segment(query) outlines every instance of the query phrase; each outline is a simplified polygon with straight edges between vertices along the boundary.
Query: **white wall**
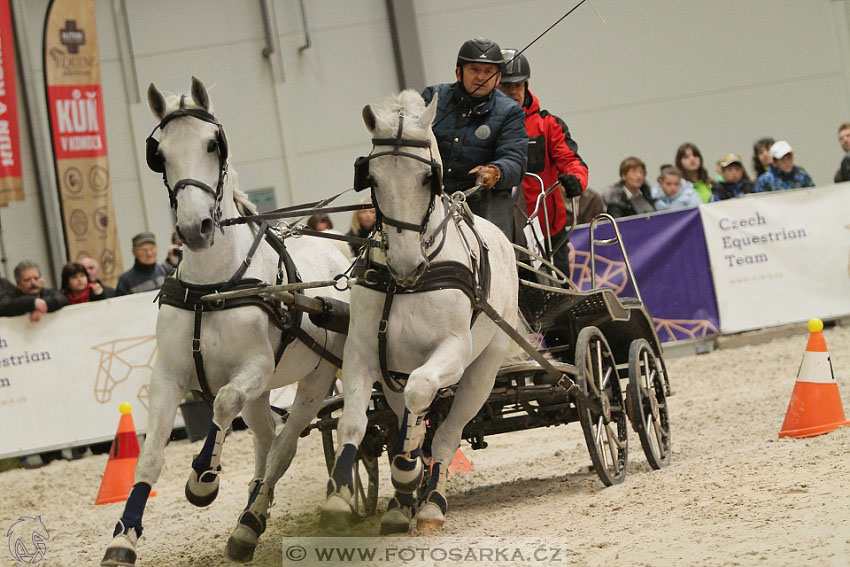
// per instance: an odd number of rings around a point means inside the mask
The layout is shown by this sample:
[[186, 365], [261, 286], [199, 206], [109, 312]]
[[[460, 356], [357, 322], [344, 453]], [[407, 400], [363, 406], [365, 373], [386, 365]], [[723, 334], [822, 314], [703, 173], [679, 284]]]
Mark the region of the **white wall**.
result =
[[[836, 128], [850, 117], [850, 41], [848, 35], [847, 0], [640, 0], [591, 0], [605, 20], [603, 24], [587, 2], [526, 52], [532, 66], [531, 87], [546, 108], [566, 120], [591, 170], [590, 186], [600, 188], [617, 180], [619, 162], [629, 154], [643, 158], [653, 179], [659, 164], [673, 162], [677, 145], [689, 140], [702, 149], [710, 172], [717, 157], [732, 150], [750, 161], [752, 142], [763, 136], [787, 139], [797, 151], [797, 159], [820, 184], [829, 184], [841, 158]], [[243, 189], [273, 187], [279, 206], [328, 196], [351, 186], [354, 158], [369, 151], [369, 140], [359, 114], [366, 103], [377, 103], [398, 87], [384, 0], [306, 0], [311, 47], [299, 53], [305, 40], [298, 0], [274, 0], [285, 80], [276, 84], [262, 50], [266, 45], [259, 0], [126, 0], [139, 91], [140, 104], [128, 104], [119, 56], [113, 0], [96, 0], [113, 190], [125, 263], [131, 262], [129, 239], [138, 231], [151, 228], [165, 244], [171, 230], [171, 217], [161, 180], [144, 166], [144, 140], [155, 124], [143, 95], [151, 81], [166, 91], [185, 92], [194, 73], [212, 87], [211, 96], [230, 143], [232, 159]], [[456, 50], [465, 39], [484, 34], [506, 47], [521, 48], [575, 4], [556, 0], [417, 0], [415, 4], [428, 83], [453, 81]], [[0, 211], [11, 265], [26, 257], [48, 262], [31, 149], [25, 150], [24, 160], [27, 200]], [[34, 76], [41, 82], [41, 32], [47, 0], [26, 0], [26, 31]], [[46, 122], [42, 85], [37, 86], [38, 100], [31, 101]], [[346, 229], [348, 215], [336, 215], [337, 228]]]

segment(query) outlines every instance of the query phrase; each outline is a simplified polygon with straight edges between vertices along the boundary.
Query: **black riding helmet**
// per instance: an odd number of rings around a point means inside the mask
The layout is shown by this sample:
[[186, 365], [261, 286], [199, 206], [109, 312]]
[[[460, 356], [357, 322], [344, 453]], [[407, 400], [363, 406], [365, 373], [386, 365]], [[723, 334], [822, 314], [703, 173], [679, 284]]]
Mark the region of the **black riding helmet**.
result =
[[494, 64], [502, 66], [505, 62], [500, 48], [497, 43], [485, 38], [475, 38], [464, 42], [458, 53], [457, 60], [457, 66], [461, 67], [466, 63], [478, 62]]
[[518, 83], [528, 81], [530, 77], [530, 65], [525, 56], [514, 49], [506, 49], [501, 52], [505, 62], [502, 67], [501, 74], [501, 83]]

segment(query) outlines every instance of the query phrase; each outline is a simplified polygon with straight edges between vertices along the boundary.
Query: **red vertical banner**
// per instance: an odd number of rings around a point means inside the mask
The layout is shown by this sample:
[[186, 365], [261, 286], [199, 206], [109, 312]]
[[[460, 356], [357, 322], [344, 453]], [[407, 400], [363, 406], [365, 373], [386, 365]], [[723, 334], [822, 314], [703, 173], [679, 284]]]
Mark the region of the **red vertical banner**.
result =
[[16, 82], [14, 40], [10, 4], [10, 0], [0, 0], [0, 207], [5, 206], [12, 200], [24, 200], [21, 160], [21, 153], [16, 94]]
[[114, 286], [123, 270], [112, 196], [107, 152], [105, 119], [94, 0], [50, 0], [44, 27], [44, 72], [56, 173], [69, 258], [73, 260], [89, 255], [100, 263], [102, 279], [107, 285]]

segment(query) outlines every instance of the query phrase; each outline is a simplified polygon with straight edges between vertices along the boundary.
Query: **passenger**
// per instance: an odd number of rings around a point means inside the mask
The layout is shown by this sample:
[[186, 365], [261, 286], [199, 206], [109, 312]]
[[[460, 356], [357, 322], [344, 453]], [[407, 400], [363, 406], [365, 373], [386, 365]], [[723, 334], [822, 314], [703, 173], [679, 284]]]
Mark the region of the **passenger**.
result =
[[652, 212], [656, 211], [650, 188], [645, 182], [646, 174], [646, 167], [643, 161], [636, 157], [628, 157], [620, 163], [620, 181], [605, 189], [601, 194], [606, 210], [612, 217], [617, 218]]
[[787, 141], [781, 140], [772, 145], [770, 151], [773, 163], [765, 173], [759, 176], [755, 186], [755, 192], [778, 191], [806, 187], [814, 187], [814, 182], [807, 172], [801, 167], [794, 165], [794, 151]]
[[752, 181], [748, 178], [741, 159], [737, 154], [726, 154], [718, 161], [718, 165], [721, 169], [722, 180], [715, 182], [712, 186], [712, 201], [717, 201], [740, 197], [745, 194], [749, 194], [754, 192], [754, 187]]
[[[548, 219], [541, 219], [541, 225], [548, 224], [554, 253], [553, 264], [565, 274], [570, 274], [569, 248], [567, 244], [567, 217], [565, 203], [566, 188], [572, 194], [580, 194], [586, 189], [589, 169], [578, 153], [578, 145], [571, 137], [567, 125], [558, 117], [541, 108], [539, 101], [529, 89], [530, 65], [525, 56], [511, 49], [501, 51], [506, 62], [502, 70], [501, 81], [497, 88], [522, 107], [525, 113], [525, 129], [529, 139], [528, 152], [528, 171], [539, 175], [543, 181], [544, 187], [549, 188], [557, 182], [560, 174], [566, 174], [565, 181], [570, 187], [561, 187], [559, 192], [552, 193], [546, 200]], [[530, 177], [523, 180], [523, 189], [528, 215], [533, 212], [541, 189], [538, 182]]]
[[472, 212], [494, 223], [513, 241], [514, 227], [512, 188], [521, 186], [526, 164], [528, 144], [524, 121], [525, 115], [521, 108], [495, 87], [499, 83], [501, 67], [504, 61], [500, 47], [490, 39], [477, 38], [464, 42], [459, 51], [455, 67], [456, 83], [427, 86], [422, 95], [427, 105], [435, 94], [439, 95], [437, 114], [433, 126], [433, 131], [438, 143], [443, 165], [443, 181], [446, 194], [466, 190], [477, 184], [483, 187], [468, 198], [467, 202]]
[[30, 322], [38, 322], [42, 314], [55, 311], [69, 304], [68, 300], [62, 293], [57, 290], [45, 287], [41, 275], [40, 269], [35, 262], [25, 260], [19, 263], [14, 270], [14, 274], [16, 282], [16, 288], [13, 292], [0, 296], [0, 316], [16, 316], [29, 313]]
[[72, 305], [105, 299], [103, 287], [99, 283], [91, 281], [84, 265], [74, 262], [64, 265], [61, 276], [61, 291]]
[[119, 296], [133, 293], [137, 293], [159, 289], [162, 285], [166, 277], [174, 271], [174, 267], [169, 262], [157, 263], [157, 250], [155, 236], [149, 232], [143, 232], [134, 236], [132, 242], [133, 246], [132, 250], [135, 258], [134, 266], [119, 277], [116, 293]]
[[677, 168], [671, 165], [665, 165], [661, 167], [657, 185], [652, 188], [652, 193], [656, 210], [668, 210], [698, 206], [702, 201], [700, 197], [696, 192], [692, 184], [683, 179], [682, 174]]
[[[350, 230], [345, 235], [350, 236], [364, 238], [368, 238], [375, 227], [376, 221], [376, 217], [375, 208], [363, 209], [355, 211], [352, 215], [350, 226]], [[361, 246], [353, 242], [347, 244], [350, 248], [352, 256], [358, 256]], [[371, 199], [365, 199], [358, 204], [371, 204]]]
[[711, 187], [712, 181], [704, 165], [704, 161], [700, 151], [693, 143], [683, 143], [677, 150], [675, 161], [675, 167], [681, 171], [683, 179], [690, 182], [703, 203], [709, 202], [711, 195]]

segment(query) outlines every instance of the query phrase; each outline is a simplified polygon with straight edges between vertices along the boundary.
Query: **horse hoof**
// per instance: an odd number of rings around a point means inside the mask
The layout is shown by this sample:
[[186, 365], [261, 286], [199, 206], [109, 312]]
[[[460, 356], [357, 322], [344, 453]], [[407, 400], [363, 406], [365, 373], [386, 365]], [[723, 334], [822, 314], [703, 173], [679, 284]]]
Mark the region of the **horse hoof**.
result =
[[445, 521], [445, 517], [439, 507], [435, 504], [426, 502], [419, 511], [416, 516], [417, 525], [417, 529], [420, 533], [427, 534], [440, 529]]
[[393, 534], [406, 533], [410, 531], [410, 517], [402, 512], [399, 508], [389, 510], [382, 516], [380, 528], [380, 535], [388, 535]]
[[251, 530], [240, 525], [233, 533], [228, 540], [226, 547], [226, 554], [231, 560], [244, 563], [252, 560], [257, 545], [258, 539]]
[[199, 481], [197, 473], [193, 470], [190, 475], [185, 487], [185, 495], [187, 500], [196, 507], [207, 507], [216, 499], [219, 492], [219, 479], [217, 474], [212, 481], [206, 482]]
[[137, 557], [134, 545], [126, 535], [119, 535], [114, 538], [105, 551], [104, 556], [100, 564], [101, 567], [135, 567]]

